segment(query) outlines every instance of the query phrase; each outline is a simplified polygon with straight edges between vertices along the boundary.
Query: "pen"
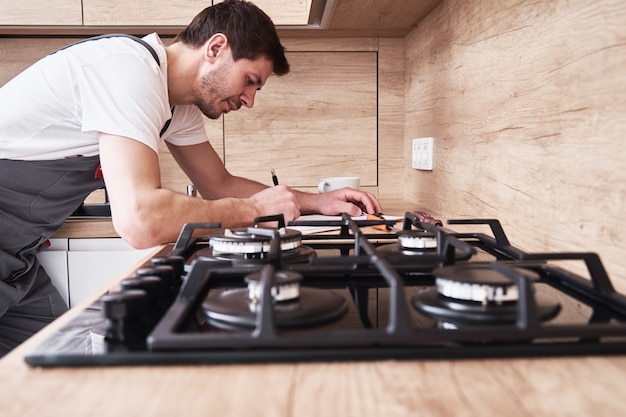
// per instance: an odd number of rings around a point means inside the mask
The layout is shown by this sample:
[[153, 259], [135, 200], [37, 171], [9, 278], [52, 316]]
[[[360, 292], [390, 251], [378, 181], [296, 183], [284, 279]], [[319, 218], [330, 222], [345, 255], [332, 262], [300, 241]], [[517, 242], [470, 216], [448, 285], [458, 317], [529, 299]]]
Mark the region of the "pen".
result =
[[279, 185], [278, 179], [275, 173], [275, 170], [273, 169], [271, 169], [271, 172], [273, 183], [275, 186]]

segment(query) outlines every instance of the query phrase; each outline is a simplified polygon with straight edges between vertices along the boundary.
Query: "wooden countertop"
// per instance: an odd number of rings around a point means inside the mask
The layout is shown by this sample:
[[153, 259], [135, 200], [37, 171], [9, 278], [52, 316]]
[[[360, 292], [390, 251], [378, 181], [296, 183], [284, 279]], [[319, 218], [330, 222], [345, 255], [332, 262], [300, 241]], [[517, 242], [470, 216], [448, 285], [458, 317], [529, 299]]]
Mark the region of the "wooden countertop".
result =
[[626, 376], [626, 356], [520, 359], [434, 360], [271, 364], [129, 367], [33, 369], [23, 361], [23, 355], [99, 296], [95, 295], [69, 312], [0, 360], [0, 415], [4, 417], [25, 416], [183, 416], [297, 416], [387, 417], [402, 416], [552, 416], [618, 416], [626, 414], [626, 386], [620, 383]]
[[175, 416], [269, 416], [317, 417], [322, 416], [360, 417], [427, 416], [511, 416], [622, 416], [626, 411], [626, 387], [619, 382], [626, 378], [626, 357], [601, 357], [494, 360], [432, 360], [275, 364], [36, 369], [28, 367], [23, 360], [24, 353], [70, 317], [64, 316], [0, 361], [0, 379], [4, 388], [0, 391], [0, 414], [4, 417], [21, 416]]
[[79, 218], [67, 220], [58, 232], [52, 238], [100, 238], [119, 237], [114, 228], [110, 218], [95, 218]]

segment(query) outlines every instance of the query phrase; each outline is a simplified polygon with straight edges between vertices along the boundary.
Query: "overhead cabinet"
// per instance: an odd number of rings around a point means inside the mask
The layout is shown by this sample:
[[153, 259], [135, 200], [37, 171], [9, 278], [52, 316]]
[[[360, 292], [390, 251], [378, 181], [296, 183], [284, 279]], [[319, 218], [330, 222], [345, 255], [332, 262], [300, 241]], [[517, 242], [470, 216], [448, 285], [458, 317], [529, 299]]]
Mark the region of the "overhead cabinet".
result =
[[[0, 25], [33, 26], [148, 26], [156, 27], [171, 26], [186, 26], [196, 14], [211, 4], [209, 0], [172, 0], [165, 2], [157, 0], [81, 0], [25, 0], [17, 2], [13, 0], [0, 0]], [[257, 0], [253, 2], [266, 12], [273, 20], [276, 25], [305, 25], [308, 20], [311, 0]], [[217, 3], [221, 0], [214, 0], [213, 3]]]
[[[123, 0], [83, 0], [85, 25], [124, 25], [135, 26], [152, 25], [159, 26], [166, 25], [183, 26], [188, 24], [195, 15], [206, 7], [210, 5], [209, 1], [195, 0], [173, 0], [166, 2], [155, 0], [141, 0], [130, 2]], [[275, 24], [306, 24], [311, 0], [257, 0], [253, 2], [271, 16]], [[213, 0], [214, 4], [221, 1]]]
[[155, 0], [142, 0], [129, 2], [125, 0], [83, 0], [84, 18], [84, 25], [89, 26], [186, 26], [195, 15], [211, 3], [206, 1], [173, 0], [166, 2]]
[[0, 0], [0, 25], [82, 25], [82, 13], [81, 0], [23, 0], [19, 1], [11, 0]]

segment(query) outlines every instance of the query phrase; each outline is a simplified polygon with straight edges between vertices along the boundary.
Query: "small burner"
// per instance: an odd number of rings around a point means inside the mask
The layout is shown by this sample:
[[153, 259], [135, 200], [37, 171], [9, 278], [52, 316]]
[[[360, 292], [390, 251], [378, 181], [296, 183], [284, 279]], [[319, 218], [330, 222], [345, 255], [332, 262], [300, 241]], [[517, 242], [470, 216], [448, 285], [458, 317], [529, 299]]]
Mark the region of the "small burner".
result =
[[[517, 317], [517, 303], [519, 296], [518, 288], [511, 280], [497, 271], [491, 268], [489, 264], [467, 264], [447, 266], [433, 270], [436, 287], [420, 291], [412, 300], [413, 306], [419, 311], [444, 322], [472, 324], [483, 324], [514, 323]], [[543, 295], [535, 295], [538, 313], [542, 320], [547, 320], [556, 316], [561, 308], [559, 303]], [[539, 275], [531, 270], [522, 268], [513, 268], [516, 272], [521, 274], [533, 282], [538, 281]]]
[[[398, 254], [410, 256], [423, 255], [431, 255], [435, 254], [438, 246], [437, 238], [435, 234], [419, 229], [405, 230], [397, 232], [398, 243], [382, 245], [375, 250], [381, 254]], [[472, 254], [468, 254], [459, 249], [455, 248], [455, 260], [466, 260], [470, 258]]]
[[[209, 235], [210, 249], [202, 249], [197, 252], [196, 258], [205, 261], [229, 261], [235, 264], [251, 262], [266, 259], [270, 247], [271, 237], [266, 234], [256, 234], [247, 229], [227, 229], [222, 232]], [[307, 246], [301, 245], [302, 234], [296, 230], [283, 228], [279, 230], [281, 253], [282, 259], [289, 263], [307, 262], [310, 257], [315, 256], [315, 250]]]
[[[283, 328], [311, 327], [336, 320], [343, 316], [347, 310], [348, 303], [343, 297], [331, 291], [300, 286], [301, 274], [289, 271], [276, 271], [275, 276], [275, 285], [271, 287], [272, 302], [277, 326]], [[230, 330], [253, 329], [256, 324], [260, 296], [264, 290], [260, 280], [260, 273], [253, 273], [246, 277], [248, 289], [232, 289], [216, 294], [209, 294], [203, 303], [201, 309], [201, 314], [208, 324], [224, 329]]]
[[437, 239], [435, 234], [422, 230], [411, 230], [407, 231], [399, 231], [397, 234], [399, 243], [402, 248], [406, 250], [412, 250], [435, 249], [437, 246]]

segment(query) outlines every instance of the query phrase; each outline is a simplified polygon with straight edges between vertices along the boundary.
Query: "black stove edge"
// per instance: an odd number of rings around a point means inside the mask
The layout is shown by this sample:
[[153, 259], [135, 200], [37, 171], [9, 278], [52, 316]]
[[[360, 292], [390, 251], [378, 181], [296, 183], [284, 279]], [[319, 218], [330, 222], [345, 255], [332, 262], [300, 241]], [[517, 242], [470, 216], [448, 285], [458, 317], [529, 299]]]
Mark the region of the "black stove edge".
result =
[[31, 354], [25, 356], [25, 360], [30, 366], [47, 368], [60, 367], [140, 366], [153, 365], [173, 366], [180, 365], [251, 364], [321, 362], [347, 362], [393, 360], [452, 360], [475, 359], [510, 359], [583, 356], [626, 355], [626, 342], [600, 344], [570, 343], [513, 344], [507, 345], [465, 345], [461, 348], [457, 347], [372, 347], [355, 349], [311, 349], [234, 351], [230, 350], [206, 352], [150, 352], [110, 354], [102, 356]]

